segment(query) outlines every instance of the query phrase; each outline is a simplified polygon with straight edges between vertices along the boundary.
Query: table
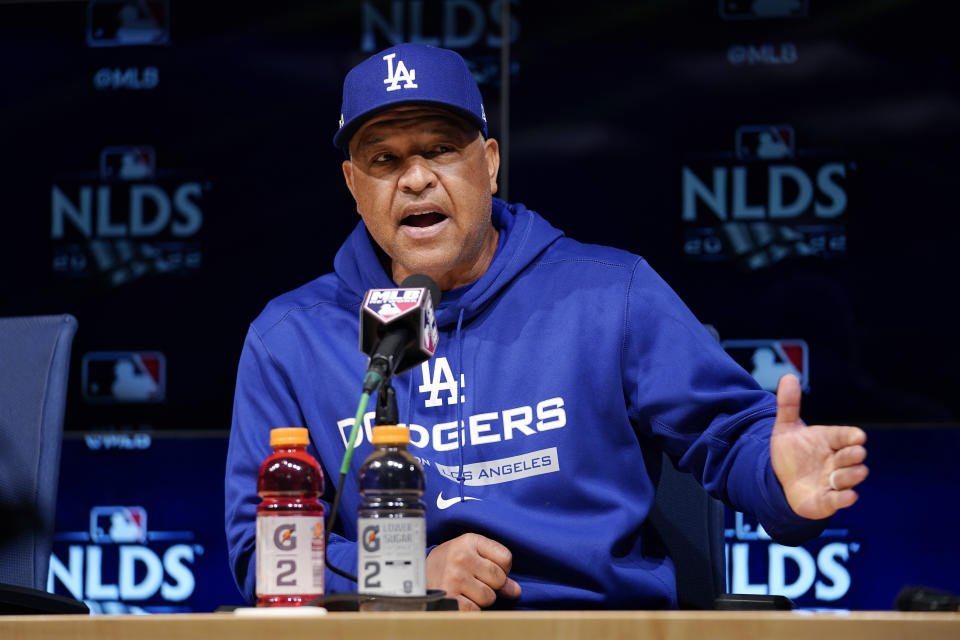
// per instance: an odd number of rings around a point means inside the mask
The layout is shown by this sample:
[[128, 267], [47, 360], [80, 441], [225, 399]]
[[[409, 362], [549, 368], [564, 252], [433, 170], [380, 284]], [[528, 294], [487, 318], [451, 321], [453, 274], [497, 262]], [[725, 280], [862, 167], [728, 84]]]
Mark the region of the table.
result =
[[802, 639], [885, 640], [891, 639], [960, 640], [960, 613], [835, 612], [627, 611], [491, 612], [380, 612], [374, 613], [334, 612], [314, 617], [290, 615], [242, 616], [230, 613], [155, 615], [149, 616], [0, 616], [0, 637], [4, 640], [232, 640], [320, 638], [324, 640], [504, 640], [514, 638], [525, 640], [584, 640], [641, 638], [655, 640], [785, 640]]

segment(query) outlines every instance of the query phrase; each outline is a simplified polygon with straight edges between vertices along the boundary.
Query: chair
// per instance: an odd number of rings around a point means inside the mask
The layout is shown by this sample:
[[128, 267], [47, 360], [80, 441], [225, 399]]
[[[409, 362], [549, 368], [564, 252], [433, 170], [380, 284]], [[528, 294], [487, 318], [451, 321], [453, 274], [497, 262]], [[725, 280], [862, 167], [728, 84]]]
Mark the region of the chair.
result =
[[724, 505], [709, 495], [691, 475], [677, 470], [668, 456], [662, 454], [660, 460], [649, 461], [648, 468], [656, 489], [655, 499], [648, 520], [675, 565], [679, 607], [683, 609], [713, 609], [717, 598], [726, 591], [726, 565], [724, 545]]
[[791, 610], [794, 603], [783, 595], [726, 594], [726, 558], [724, 540], [724, 504], [710, 496], [691, 475], [677, 470], [667, 455], [661, 453], [661, 459], [647, 464], [656, 489], [655, 500], [648, 518], [648, 524], [654, 529], [656, 536], [675, 565], [678, 604], [681, 609], [717, 610]]
[[[677, 470], [667, 454], [647, 453], [644, 460], [656, 490], [654, 502], [647, 521], [654, 533], [654, 541], [658, 541], [675, 564], [678, 604], [681, 609], [770, 610], [792, 609], [793, 603], [784, 596], [731, 594], [726, 593], [726, 557], [724, 535], [724, 505], [705, 491], [692, 475]], [[704, 328], [719, 342], [719, 334], [713, 325], [705, 324]]]
[[45, 593], [52, 542], [71, 346], [77, 327], [77, 319], [69, 315], [0, 318], [0, 584], [0, 612], [59, 612], [67, 599], [75, 605], [73, 612], [87, 611], [82, 603]]

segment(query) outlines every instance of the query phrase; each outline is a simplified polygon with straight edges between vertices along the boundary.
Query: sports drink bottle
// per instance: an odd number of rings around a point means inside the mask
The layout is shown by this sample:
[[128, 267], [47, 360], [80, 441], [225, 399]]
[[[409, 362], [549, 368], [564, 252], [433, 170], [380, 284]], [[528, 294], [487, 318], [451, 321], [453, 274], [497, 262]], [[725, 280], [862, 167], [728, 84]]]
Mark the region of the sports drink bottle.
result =
[[[391, 596], [426, 596], [425, 548], [426, 542], [425, 506], [421, 499], [425, 485], [424, 473], [420, 463], [405, 449], [410, 439], [409, 430], [405, 427], [387, 425], [374, 427], [372, 431], [374, 450], [363, 463], [359, 476], [358, 485], [362, 500], [358, 510], [358, 593]], [[401, 608], [395, 601], [383, 608]]]
[[310, 438], [306, 428], [278, 428], [271, 430], [270, 441], [273, 451], [260, 466], [256, 491], [262, 499], [256, 510], [256, 582], [257, 606], [301, 606], [324, 595], [324, 509], [318, 499], [323, 491], [323, 477], [317, 461], [305, 450]]

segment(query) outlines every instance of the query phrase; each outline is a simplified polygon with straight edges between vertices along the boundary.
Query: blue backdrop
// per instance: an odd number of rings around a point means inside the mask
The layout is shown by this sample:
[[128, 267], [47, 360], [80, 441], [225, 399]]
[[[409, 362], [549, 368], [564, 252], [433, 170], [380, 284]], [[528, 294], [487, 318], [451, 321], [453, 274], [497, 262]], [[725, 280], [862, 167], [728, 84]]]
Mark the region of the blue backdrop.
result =
[[[130, 605], [210, 609], [239, 597], [227, 576], [219, 523], [223, 443], [229, 427], [236, 365], [246, 328], [269, 299], [332, 269], [334, 252], [357, 220], [331, 141], [338, 120], [341, 78], [354, 63], [402, 39], [453, 47], [468, 60], [484, 94], [492, 134], [508, 150], [500, 187], [579, 240], [612, 245], [644, 255], [705, 323], [713, 324], [729, 352], [761, 381], [788, 370], [804, 379], [803, 417], [809, 422], [862, 424], [870, 429], [872, 470], [861, 504], [845, 515], [807, 557], [774, 549], [730, 518], [732, 578], [757, 591], [772, 583], [803, 592], [797, 599], [808, 605], [886, 608], [901, 582], [929, 583], [956, 590], [956, 559], [943, 532], [956, 529], [957, 472], [949, 459], [960, 417], [954, 360], [960, 346], [952, 305], [957, 239], [956, 176], [960, 170], [960, 94], [951, 3], [851, 0], [612, 1], [607, 3], [509, 1], [509, 100], [501, 111], [502, 0], [343, 0], [222, 5], [172, 0], [0, 3], [0, 186], [4, 215], [0, 243], [0, 315], [70, 312], [79, 319], [70, 373], [63, 489], [56, 555], [62, 591], [130, 598]], [[89, 538], [116, 521], [122, 542]], [[179, 466], [185, 455], [199, 458], [190, 483]], [[819, 580], [821, 593], [840, 598], [813, 602]], [[199, 439], [183, 434], [206, 430], [218, 435]]]
[[[219, 606], [244, 603], [229, 572], [223, 528], [223, 481], [226, 435], [184, 432], [151, 437], [136, 433], [76, 434], [65, 441], [50, 584], [56, 592], [86, 600], [93, 610], [106, 613], [127, 612], [212, 611]], [[799, 607], [881, 610], [892, 609], [897, 592], [905, 585], [923, 585], [960, 593], [960, 554], [956, 547], [956, 531], [960, 530], [960, 515], [955, 507], [960, 488], [955, 469], [955, 452], [960, 450], [960, 428], [868, 429], [870, 477], [864, 484], [857, 505], [836, 515], [822, 536], [796, 549], [772, 544], [750, 519], [728, 512], [728, 579], [730, 591], [741, 593], [777, 593], [791, 597]]]

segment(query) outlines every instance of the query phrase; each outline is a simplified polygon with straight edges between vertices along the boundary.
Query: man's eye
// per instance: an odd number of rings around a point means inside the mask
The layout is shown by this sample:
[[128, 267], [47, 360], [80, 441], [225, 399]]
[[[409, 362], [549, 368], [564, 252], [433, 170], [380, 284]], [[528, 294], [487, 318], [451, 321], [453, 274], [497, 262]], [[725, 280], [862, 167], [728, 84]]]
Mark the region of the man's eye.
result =
[[436, 145], [430, 149], [429, 154], [431, 157], [454, 151], [454, 147], [450, 145]]
[[388, 163], [394, 160], [395, 156], [390, 153], [382, 153], [373, 157], [373, 164], [381, 164]]

